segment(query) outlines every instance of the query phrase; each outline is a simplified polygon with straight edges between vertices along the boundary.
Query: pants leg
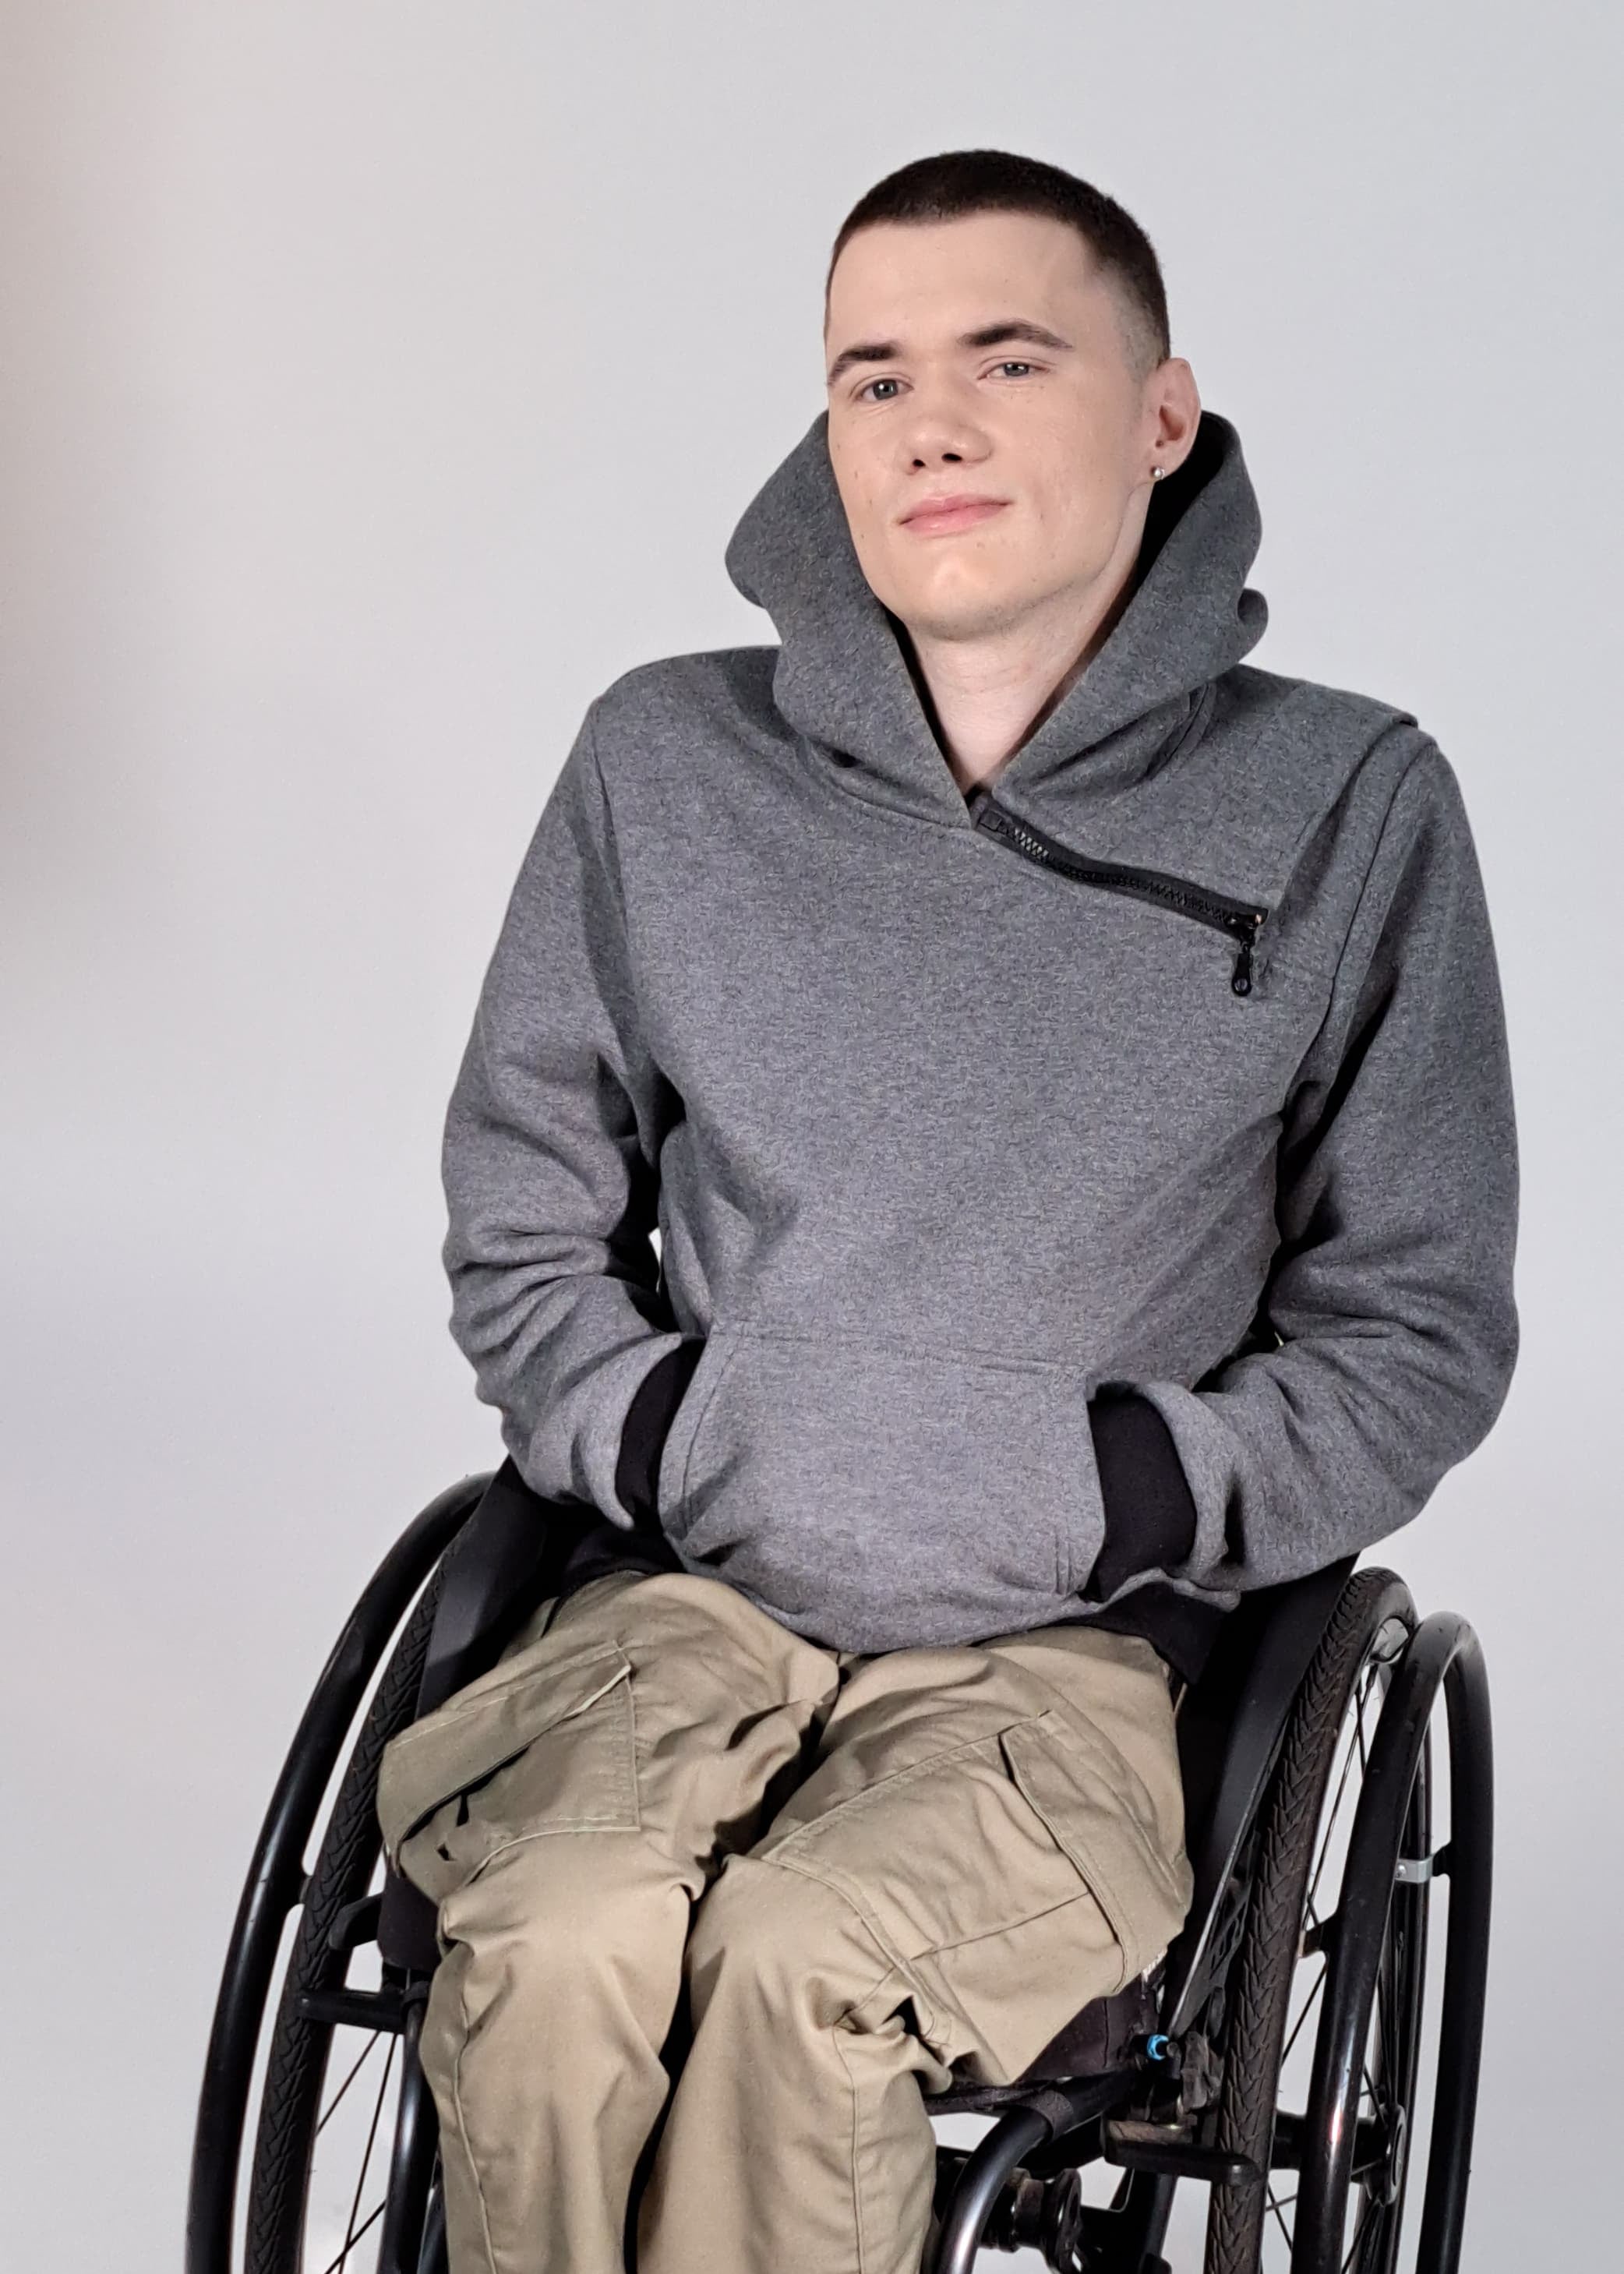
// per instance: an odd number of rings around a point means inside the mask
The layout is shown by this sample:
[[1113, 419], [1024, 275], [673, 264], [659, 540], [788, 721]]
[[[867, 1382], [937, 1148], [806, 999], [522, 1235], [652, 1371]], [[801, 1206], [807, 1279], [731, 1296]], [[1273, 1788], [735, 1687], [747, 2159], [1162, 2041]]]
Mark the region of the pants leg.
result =
[[748, 1844], [801, 1773], [806, 1736], [838, 1687], [837, 1657], [779, 1626], [722, 1582], [690, 1574], [605, 1574], [541, 1613], [494, 1669], [398, 1738], [386, 1753], [378, 1811], [398, 1866], [439, 1903], [442, 1960], [431, 1984], [419, 2053], [440, 2114], [452, 2274], [620, 2274], [628, 2262], [631, 2206], [671, 2089], [665, 2055], [679, 2017], [684, 1948], [694, 1905], [729, 1851]]
[[917, 2274], [929, 2225], [936, 2156], [927, 2098], [961, 2074], [986, 2082], [1011, 2082], [1086, 2003], [1121, 1987], [1157, 1958], [1181, 1923], [1191, 1894], [1171, 1703], [1162, 1663], [1146, 1643], [1066, 1625], [965, 1646], [842, 1655], [842, 1687], [822, 1722], [810, 1769], [750, 1848], [730, 1855], [698, 1905], [685, 1954], [693, 2032], [637, 2210], [639, 2274]]

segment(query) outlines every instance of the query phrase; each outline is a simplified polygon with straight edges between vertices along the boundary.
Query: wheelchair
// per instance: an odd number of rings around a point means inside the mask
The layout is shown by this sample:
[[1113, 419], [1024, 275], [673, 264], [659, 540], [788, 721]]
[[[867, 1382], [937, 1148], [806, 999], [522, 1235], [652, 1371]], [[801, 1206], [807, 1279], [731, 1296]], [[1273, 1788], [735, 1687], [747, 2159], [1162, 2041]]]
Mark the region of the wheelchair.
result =
[[[1125, 1990], [1085, 2005], [1017, 2080], [1001, 2086], [966, 2081], [927, 2099], [932, 2118], [961, 2111], [994, 2119], [971, 2150], [938, 2145], [934, 2220], [921, 2274], [969, 2274], [981, 2251], [1034, 2249], [1056, 2274], [1172, 2274], [1162, 2254], [1180, 2180], [1207, 2187], [1205, 2274], [1395, 2274], [1401, 2242], [1424, 2274], [1454, 2274], [1459, 2262], [1477, 2095], [1488, 1951], [1492, 1784], [1488, 1685], [1478, 1638], [1457, 1614], [1419, 1615], [1402, 1579], [1347, 1561], [1247, 1598], [1225, 1621], [1200, 1679], [1175, 1690], [1194, 1896], [1181, 1931], [1158, 1965]], [[373, 1788], [385, 1743], [490, 1666], [522, 1619], [557, 1587], [565, 1554], [590, 1511], [535, 1495], [509, 1461], [450, 1487], [423, 1510], [380, 1563], [345, 1623], [302, 1718], [259, 1833], [229, 1942], [199, 2097], [186, 2233], [188, 2274], [446, 2274], [435, 2111], [414, 2052], [437, 1949], [432, 1906], [382, 1864]], [[1441, 1998], [1425, 2000], [1429, 1902], [1439, 1879], [1448, 1886]], [[1434, 1707], [1447, 1725], [1447, 1837], [1435, 1846]], [[1407, 2184], [1430, 2097], [1425, 2186]], [[1085, 2202], [1081, 2173], [1097, 2184], [1109, 2201]]]

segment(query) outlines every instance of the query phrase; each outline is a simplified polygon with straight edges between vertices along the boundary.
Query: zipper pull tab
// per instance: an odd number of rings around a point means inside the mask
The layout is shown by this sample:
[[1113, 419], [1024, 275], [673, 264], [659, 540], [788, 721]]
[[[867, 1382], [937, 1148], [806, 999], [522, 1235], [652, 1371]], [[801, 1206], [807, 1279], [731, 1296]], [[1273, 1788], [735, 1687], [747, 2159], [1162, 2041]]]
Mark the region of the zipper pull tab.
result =
[[1252, 955], [1257, 934], [1264, 919], [1262, 914], [1257, 914], [1242, 920], [1249, 926], [1242, 938], [1231, 981], [1232, 990], [1238, 996], [1249, 995], [1252, 987]]

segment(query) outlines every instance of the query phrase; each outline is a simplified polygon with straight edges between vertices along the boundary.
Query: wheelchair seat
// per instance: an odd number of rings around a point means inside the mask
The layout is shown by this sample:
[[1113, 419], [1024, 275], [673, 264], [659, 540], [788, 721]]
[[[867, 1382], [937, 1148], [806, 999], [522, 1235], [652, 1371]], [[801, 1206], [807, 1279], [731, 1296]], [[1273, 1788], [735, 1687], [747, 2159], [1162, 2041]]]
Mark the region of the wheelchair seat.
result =
[[[1017, 2079], [929, 2095], [930, 2113], [977, 2112], [997, 2120], [973, 2151], [938, 2147], [937, 2220], [924, 2274], [967, 2274], [978, 2247], [1034, 2248], [1065, 2274], [1154, 2274], [1178, 2180], [1209, 2185], [1207, 2274], [1244, 2274], [1279, 2227], [1301, 2264], [1389, 2266], [1402, 2218], [1419, 2066], [1426, 1903], [1435, 1879], [1450, 1877], [1448, 1939], [1419, 2263], [1454, 2274], [1463, 2219], [1486, 1969], [1491, 1777], [1486, 1681], [1473, 1630], [1453, 1613], [1419, 1620], [1402, 1580], [1347, 1561], [1246, 1597], [1224, 1622], [1200, 1675], [1174, 1692], [1194, 1894], [1184, 1925], [1156, 1967], [1115, 1995], [1085, 2003]], [[187, 2244], [187, 2274], [264, 2274], [300, 2266], [320, 2141], [374, 2044], [388, 2040], [393, 2121], [375, 2110], [335, 2270], [349, 2274], [365, 2244], [380, 2274], [436, 2274], [443, 2266], [434, 2112], [415, 2059], [416, 2031], [438, 1955], [433, 1906], [383, 1864], [373, 1803], [378, 1758], [391, 1736], [484, 1672], [559, 1578], [589, 1512], [535, 1495], [510, 1460], [439, 1495], [390, 1551], [347, 1623], [302, 1720], [256, 1848], [231, 1939], [199, 2097]], [[273, 1974], [289, 1913], [301, 1914], [269, 2027], [240, 2258], [235, 2253], [237, 2183]], [[1440, 1697], [1448, 1713], [1451, 1837], [1432, 1849], [1430, 1715]], [[1123, 2174], [1109, 2210], [1082, 2204], [1078, 2170], [1101, 2157]], [[325, 2085], [336, 2033], [363, 2031], [367, 2045], [334, 2094]], [[1316, 1999], [1319, 2026], [1298, 2056], [1300, 2110], [1280, 2105], [1289, 2059]], [[388, 2140], [380, 2202], [363, 2217], [364, 2187], [380, 2128]], [[350, 1746], [309, 1870], [304, 1855], [347, 1738]], [[1324, 1878], [1350, 1786], [1335, 1898]], [[1317, 1965], [1316, 1979], [1291, 2027], [1300, 1975]], [[363, 1954], [379, 1974], [375, 1988], [350, 1979]]]

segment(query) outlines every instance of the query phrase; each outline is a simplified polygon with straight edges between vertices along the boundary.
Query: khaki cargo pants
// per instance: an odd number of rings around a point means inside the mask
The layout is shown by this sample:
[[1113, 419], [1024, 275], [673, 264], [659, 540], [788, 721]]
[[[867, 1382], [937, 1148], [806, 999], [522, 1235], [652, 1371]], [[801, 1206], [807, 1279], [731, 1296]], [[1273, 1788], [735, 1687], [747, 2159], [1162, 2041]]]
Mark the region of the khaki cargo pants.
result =
[[1191, 1894], [1168, 1672], [1149, 1644], [1074, 1626], [867, 1655], [815, 1645], [710, 1576], [619, 1571], [544, 1604], [495, 1668], [396, 1738], [384, 1755], [378, 1808], [391, 1859], [439, 1905], [441, 1954], [425, 2015], [420, 2055], [440, 2112], [451, 2274], [917, 2274], [931, 2228], [936, 2145], [926, 2096], [961, 2081], [1011, 2082], [1088, 2000], [1122, 1987], [1158, 1957], [1180, 1924]]

